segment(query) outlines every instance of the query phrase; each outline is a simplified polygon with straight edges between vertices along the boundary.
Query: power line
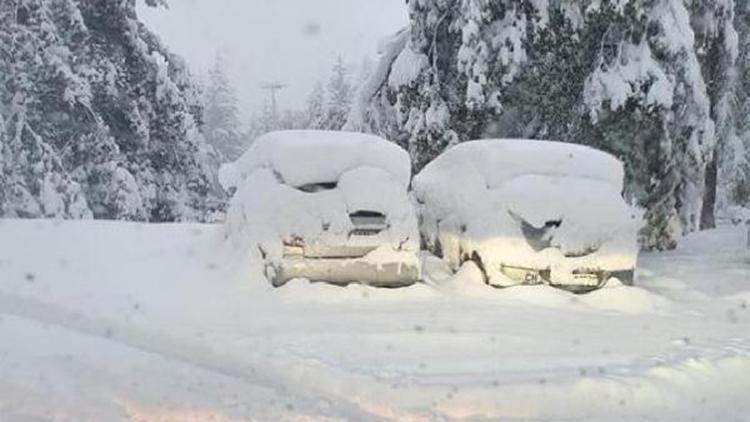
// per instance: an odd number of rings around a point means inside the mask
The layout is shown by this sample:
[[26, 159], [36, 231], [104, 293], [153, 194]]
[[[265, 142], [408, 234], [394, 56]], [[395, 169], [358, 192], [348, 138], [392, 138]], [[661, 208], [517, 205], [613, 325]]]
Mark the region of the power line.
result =
[[277, 93], [287, 87], [287, 85], [283, 83], [279, 82], [272, 82], [264, 84], [261, 88], [269, 92], [270, 97], [271, 101], [271, 110], [274, 123], [278, 121], [278, 110]]

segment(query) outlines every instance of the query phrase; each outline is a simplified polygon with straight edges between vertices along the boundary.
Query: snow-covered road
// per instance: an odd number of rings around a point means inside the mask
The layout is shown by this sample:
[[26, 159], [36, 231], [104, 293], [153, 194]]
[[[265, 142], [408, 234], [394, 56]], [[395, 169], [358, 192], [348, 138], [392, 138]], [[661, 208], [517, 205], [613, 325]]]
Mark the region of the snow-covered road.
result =
[[689, 237], [676, 252], [642, 256], [636, 288], [613, 285], [583, 297], [541, 286], [497, 290], [479, 284], [471, 266], [452, 278], [438, 260], [424, 256], [428, 283], [392, 290], [353, 286], [347, 288], [296, 282], [276, 291], [262, 281], [243, 277], [244, 261], [223, 242], [217, 226], [0, 220], [0, 420], [317, 420], [388, 419], [411, 420], [458, 419], [552, 420], [571, 419], [608, 420], [750, 420], [750, 255], [742, 228], [727, 227]]

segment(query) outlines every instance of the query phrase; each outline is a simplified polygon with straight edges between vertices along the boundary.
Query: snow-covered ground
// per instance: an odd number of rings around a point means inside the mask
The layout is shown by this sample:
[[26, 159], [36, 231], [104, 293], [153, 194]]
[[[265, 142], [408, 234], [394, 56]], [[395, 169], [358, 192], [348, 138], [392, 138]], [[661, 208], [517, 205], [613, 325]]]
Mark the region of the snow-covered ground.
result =
[[170, 420], [426, 420], [463, 418], [517, 420], [750, 420], [750, 255], [743, 227], [726, 227], [688, 237], [676, 252], [641, 256], [636, 288], [612, 285], [583, 297], [545, 287], [521, 287], [499, 290], [480, 285], [476, 268], [466, 266], [453, 278], [438, 259], [423, 256], [427, 282], [401, 289], [379, 289], [360, 286], [340, 287], [296, 281], [276, 291], [263, 281], [243, 276], [247, 263], [223, 242], [222, 226], [0, 220], [0, 420]]

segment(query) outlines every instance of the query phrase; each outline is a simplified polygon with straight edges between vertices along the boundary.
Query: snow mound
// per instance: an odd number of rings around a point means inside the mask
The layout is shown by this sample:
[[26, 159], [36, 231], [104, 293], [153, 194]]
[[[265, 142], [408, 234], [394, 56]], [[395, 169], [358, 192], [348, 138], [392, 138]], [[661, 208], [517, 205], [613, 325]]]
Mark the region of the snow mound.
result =
[[737, 304], [741, 309], [745, 310], [750, 309], [750, 290], [727, 296], [726, 299]]
[[478, 266], [473, 262], [470, 261], [463, 264], [454, 275], [443, 282], [441, 286], [446, 294], [455, 295], [466, 297], [487, 298], [492, 296], [494, 290], [484, 282], [484, 277]]
[[[492, 301], [519, 306], [534, 306], [546, 308], [587, 312], [596, 311], [621, 313], [630, 315], [667, 314], [674, 310], [673, 302], [657, 294], [641, 288], [625, 286], [615, 279], [610, 280], [605, 288], [583, 295], [579, 295], [542, 285], [534, 286], [522, 286], [500, 289], [487, 285], [481, 272], [474, 262], [465, 262], [450, 280], [440, 283], [445, 294], [459, 297]], [[733, 298], [738, 301], [742, 301], [742, 295]]]
[[458, 291], [461, 294], [474, 299], [479, 299], [483, 297], [488, 300], [524, 308], [536, 307], [570, 311], [590, 311], [590, 309], [581, 305], [579, 301], [579, 297], [572, 293], [558, 289], [543, 285], [529, 286], [517, 286], [506, 288], [496, 288], [485, 284], [483, 293], [477, 288], [462, 289]]
[[580, 301], [585, 304], [599, 310], [606, 311], [611, 311], [620, 313], [638, 315], [636, 314], [670, 313], [674, 308], [674, 304], [664, 297], [656, 294], [644, 289], [636, 287], [625, 286], [616, 281], [610, 281], [604, 288], [590, 293], [581, 297]]
[[326, 303], [372, 303], [414, 301], [434, 300], [442, 298], [439, 292], [422, 283], [417, 283], [411, 286], [396, 289], [378, 288], [356, 283], [352, 283], [345, 286], [338, 286], [326, 283], [311, 282], [305, 279], [295, 279], [286, 284], [283, 289], [278, 289], [278, 295], [283, 302]]
[[[506, 305], [511, 305], [523, 307], [537, 307], [582, 312], [602, 312], [632, 315], [671, 314], [675, 308], [672, 302], [661, 296], [640, 288], [624, 286], [618, 283], [596, 291], [582, 295], [578, 295], [562, 290], [543, 285], [531, 286], [518, 286], [499, 289], [479, 282], [482, 275], [473, 263], [467, 263], [460, 269], [452, 283], [454, 289], [451, 293], [466, 298], [496, 302]], [[469, 265], [474, 268], [465, 268]]]
[[458, 145], [445, 152], [426, 167], [426, 174], [445, 173], [453, 173], [458, 177], [466, 178], [462, 182], [475, 181], [488, 188], [496, 188], [516, 177], [530, 174], [548, 176], [561, 176], [592, 179], [609, 183], [621, 190], [623, 186], [624, 174], [623, 164], [617, 159], [609, 154], [583, 145], [549, 141], [510, 139], [492, 139], [466, 142]]
[[750, 208], [739, 206], [730, 206], [725, 209], [719, 211], [718, 216], [720, 218], [729, 221], [731, 224], [738, 225], [743, 223], [750, 224]]
[[387, 170], [403, 188], [408, 186], [411, 176], [411, 166], [408, 153], [396, 145], [376, 136], [349, 132], [319, 131], [282, 131], [266, 134], [255, 141], [248, 151], [235, 162], [222, 166], [219, 173], [220, 182], [225, 189], [236, 188], [256, 170], [260, 168], [267, 168], [288, 185], [295, 186], [336, 181], [343, 173], [360, 166], [370, 166]]

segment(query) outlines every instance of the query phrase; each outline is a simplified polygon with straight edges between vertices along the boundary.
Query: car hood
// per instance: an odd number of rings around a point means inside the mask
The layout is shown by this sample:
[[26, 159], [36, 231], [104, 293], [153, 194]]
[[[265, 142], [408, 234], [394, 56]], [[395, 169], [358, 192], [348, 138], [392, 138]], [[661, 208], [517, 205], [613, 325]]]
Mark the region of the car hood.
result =
[[606, 182], [584, 178], [556, 177], [537, 175], [528, 175], [515, 178], [493, 190], [490, 196], [492, 213], [500, 220], [505, 232], [514, 232], [525, 239], [529, 247], [536, 252], [550, 248], [560, 249], [565, 256], [572, 257], [584, 256], [598, 251], [604, 244], [628, 233], [634, 233], [634, 213], [621, 196], [617, 187]]

